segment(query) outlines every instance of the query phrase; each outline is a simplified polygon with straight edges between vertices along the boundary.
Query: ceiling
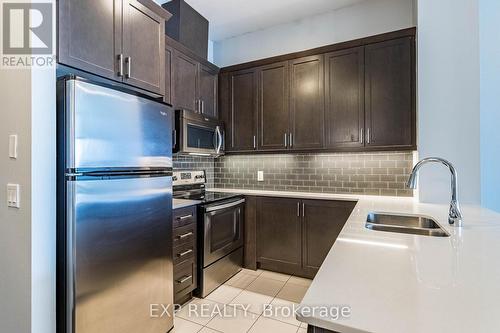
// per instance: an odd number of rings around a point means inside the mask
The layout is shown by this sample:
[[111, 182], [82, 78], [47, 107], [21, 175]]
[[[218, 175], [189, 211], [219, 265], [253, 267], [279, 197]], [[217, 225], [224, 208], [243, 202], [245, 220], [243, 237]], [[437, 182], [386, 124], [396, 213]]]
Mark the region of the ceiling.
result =
[[[208, 19], [210, 23], [210, 39], [216, 41], [271, 27], [277, 25], [298, 20], [305, 17], [322, 13], [357, 3], [364, 0], [186, 0], [190, 5]], [[167, 2], [165, 1], [157, 0], [157, 2]]]

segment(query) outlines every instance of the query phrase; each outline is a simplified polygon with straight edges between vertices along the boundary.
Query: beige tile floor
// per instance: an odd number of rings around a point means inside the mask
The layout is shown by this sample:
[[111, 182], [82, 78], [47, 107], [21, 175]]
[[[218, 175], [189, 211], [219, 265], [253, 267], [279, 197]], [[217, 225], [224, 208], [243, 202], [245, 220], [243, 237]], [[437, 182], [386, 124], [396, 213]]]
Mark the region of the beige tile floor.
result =
[[[260, 333], [306, 333], [306, 325], [297, 321], [292, 311], [294, 305], [299, 305], [312, 280], [273, 272], [260, 270], [254, 271], [244, 269], [204, 299], [194, 299], [184, 306], [175, 315], [173, 333]], [[263, 311], [268, 303], [273, 308], [272, 314]], [[225, 305], [229, 315], [224, 316], [221, 312]], [[248, 311], [243, 311], [244, 306]]]

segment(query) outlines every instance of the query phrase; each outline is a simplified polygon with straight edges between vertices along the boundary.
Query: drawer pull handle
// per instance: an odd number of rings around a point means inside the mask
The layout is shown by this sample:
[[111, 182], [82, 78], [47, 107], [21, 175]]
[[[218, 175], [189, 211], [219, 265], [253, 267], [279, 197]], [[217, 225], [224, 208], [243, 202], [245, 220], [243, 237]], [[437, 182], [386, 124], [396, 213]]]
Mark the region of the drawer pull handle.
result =
[[186, 215], [175, 218], [178, 220], [183, 220], [193, 217], [193, 216], [191, 213], [190, 215]]
[[178, 239], [183, 239], [193, 235], [193, 232], [190, 232], [180, 235], [177, 236]]
[[193, 251], [194, 250], [191, 249], [187, 250], [183, 252], [177, 254], [178, 257], [182, 257], [189, 254], [193, 252]]
[[192, 275], [188, 275], [190, 276], [185, 276], [185, 277], [179, 280], [177, 280], [177, 283], [181, 284], [191, 279], [192, 279]]

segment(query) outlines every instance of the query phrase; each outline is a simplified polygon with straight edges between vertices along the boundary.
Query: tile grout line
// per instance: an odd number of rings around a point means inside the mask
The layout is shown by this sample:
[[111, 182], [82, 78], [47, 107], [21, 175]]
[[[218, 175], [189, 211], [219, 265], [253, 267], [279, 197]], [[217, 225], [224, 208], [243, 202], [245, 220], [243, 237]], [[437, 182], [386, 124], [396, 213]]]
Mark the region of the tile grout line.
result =
[[[242, 274], [250, 275], [254, 277], [253, 281], [244, 288], [237, 288], [241, 291], [233, 297], [229, 302], [225, 304], [220, 302], [208, 299], [208, 301], [216, 303], [224, 306], [228, 305], [238, 297], [243, 291], [247, 290], [248, 286], [254, 282], [258, 278], [262, 276], [263, 271], [259, 272], [261, 273], [255, 275], [242, 272]], [[199, 332], [205, 328], [215, 331], [219, 333], [224, 333], [214, 329], [208, 326], [211, 321], [212, 321], [219, 316], [217, 315], [212, 318], [204, 325], [198, 323], [185, 318], [178, 317], [182, 319], [201, 326], [201, 328], [196, 332]], [[276, 279], [271, 277], [264, 277], [275, 281], [284, 282], [283, 285], [272, 298], [269, 304], [270, 304], [276, 299], [278, 294], [280, 293], [290, 280], [293, 275], [289, 275], [287, 279], [283, 281], [283, 280]], [[246, 332], [248, 333], [254, 326], [257, 322], [263, 315], [263, 312], [258, 315], [252, 312], [248, 311], [253, 315], [257, 315], [257, 317], [250, 327]], [[295, 326], [295, 325], [272, 318], [268, 318], [271, 320], [274, 320], [280, 323], [286, 324], [291, 326]], [[301, 328], [300, 324], [297, 328], [296, 333], [298, 333]], [[302, 285], [289, 282], [293, 285], [302, 286]], [[223, 285], [229, 286], [224, 283]], [[188, 304], [192, 302], [190, 301]]]

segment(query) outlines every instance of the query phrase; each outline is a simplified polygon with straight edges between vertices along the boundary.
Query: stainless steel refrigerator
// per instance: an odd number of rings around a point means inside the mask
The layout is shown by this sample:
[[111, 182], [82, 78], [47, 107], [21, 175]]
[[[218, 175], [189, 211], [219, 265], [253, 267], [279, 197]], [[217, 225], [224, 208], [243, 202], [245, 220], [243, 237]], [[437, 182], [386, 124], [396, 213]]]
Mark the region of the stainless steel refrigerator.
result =
[[170, 107], [140, 95], [120, 90], [102, 83], [97, 84], [77, 77], [66, 77], [58, 81], [58, 205], [58, 333], [165, 333], [173, 327], [172, 311], [162, 311], [173, 304], [172, 239], [172, 115]]

